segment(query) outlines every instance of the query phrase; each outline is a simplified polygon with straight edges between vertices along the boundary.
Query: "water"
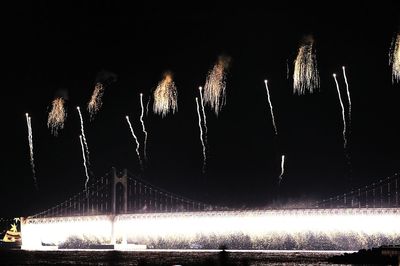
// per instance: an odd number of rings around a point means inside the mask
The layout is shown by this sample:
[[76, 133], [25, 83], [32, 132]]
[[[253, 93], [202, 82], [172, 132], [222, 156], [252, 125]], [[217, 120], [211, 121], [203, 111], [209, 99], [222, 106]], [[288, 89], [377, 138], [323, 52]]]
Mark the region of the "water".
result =
[[98, 250], [78, 250], [36, 251], [14, 250], [0, 250], [0, 265], [101, 265], [106, 266], [129, 265], [334, 265], [327, 262], [328, 257], [344, 253], [340, 251], [233, 251], [222, 252], [218, 250], [153, 250], [129, 252], [130, 251]]

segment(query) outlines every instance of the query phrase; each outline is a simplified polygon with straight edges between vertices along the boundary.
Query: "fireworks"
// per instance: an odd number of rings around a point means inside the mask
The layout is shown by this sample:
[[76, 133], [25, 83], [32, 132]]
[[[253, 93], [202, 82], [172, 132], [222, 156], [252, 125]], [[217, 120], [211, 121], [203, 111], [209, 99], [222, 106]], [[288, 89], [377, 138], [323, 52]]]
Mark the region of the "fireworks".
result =
[[87, 107], [90, 114], [90, 118], [93, 119], [102, 106], [102, 97], [104, 93], [104, 88], [103, 84], [99, 83], [96, 83], [93, 93]]
[[84, 141], [86, 153], [88, 163], [90, 166], [89, 152], [88, 145], [86, 139], [84, 128], [82, 115], [80, 109], [80, 108], [81, 107], [77, 106], [78, 113], [79, 113], [81, 129], [81, 133], [83, 141]]
[[154, 252], [164, 252], [160, 248], [175, 249], [174, 252], [189, 252], [178, 248], [191, 243], [199, 243], [203, 248], [218, 249], [221, 242], [230, 241], [229, 249], [239, 249], [243, 250], [250, 245], [259, 249], [273, 249], [292, 248], [295, 242], [297, 250], [285, 250], [295, 255], [299, 250], [307, 250], [318, 249], [332, 250], [339, 247], [345, 250], [355, 250], [396, 242], [400, 236], [398, 223], [400, 216], [397, 210], [388, 208], [364, 209], [342, 209], [322, 209], [250, 210], [210, 212], [177, 212], [121, 214], [111, 218], [107, 215], [87, 216], [57, 217], [38, 219], [28, 217], [21, 225], [24, 234], [23, 249], [34, 250], [42, 250], [48, 248], [41, 243], [53, 243], [59, 246], [74, 239], [83, 239], [86, 243], [109, 244], [111, 239], [125, 239], [146, 245], [155, 245]]
[[336, 74], [333, 74], [333, 78], [334, 78], [337, 90], [340, 103], [342, 110], [343, 128], [343, 133], [344, 145], [344, 149], [348, 148], [347, 147], [346, 129], [345, 108], [344, 110], [343, 100], [342, 102], [342, 100], [340, 91], [338, 83], [336, 78]]
[[138, 141], [137, 137], [134, 132], [133, 128], [129, 119], [129, 116], [126, 116], [126, 119], [128, 124], [133, 137], [134, 137], [136, 144], [136, 151], [139, 161], [142, 171], [143, 169], [143, 164], [140, 156], [139, 149], [140, 145]]
[[27, 112], [26, 114], [26, 118], [28, 130], [28, 139], [30, 151], [30, 161], [33, 178], [34, 184], [36, 188], [37, 190], [38, 188], [36, 176], [35, 166], [34, 162], [33, 143], [32, 135], [31, 118]]
[[285, 162], [285, 155], [282, 155], [281, 158], [281, 172], [279, 176], [279, 184], [281, 183], [283, 176], [284, 172], [285, 168], [284, 170]]
[[203, 163], [202, 172], [205, 173], [206, 163], [206, 148], [203, 139], [203, 134], [201, 122], [201, 118], [200, 109], [198, 101], [198, 100], [197, 96], [195, 99], [196, 101], [197, 111], [199, 122], [200, 135], [200, 139], [202, 144], [203, 150]]
[[345, 82], [349, 105], [349, 115], [348, 113], [349, 119], [349, 125], [351, 128], [351, 115], [352, 107], [350, 94], [349, 89], [349, 87], [346, 74], [345, 67], [346, 66], [342, 66], [342, 69]]
[[264, 80], [266, 88], [268, 100], [270, 108], [271, 115], [272, 119], [273, 127], [274, 127], [275, 135], [279, 134], [277, 133], [277, 129], [275, 121], [275, 117], [274, 116], [272, 104], [270, 99], [270, 95], [268, 85], [268, 81], [266, 80]]
[[204, 102], [202, 92], [202, 88], [200, 85], [199, 90], [200, 100], [202, 111], [203, 118], [204, 122], [205, 134], [205, 142], [207, 142], [207, 132], [208, 132], [206, 116], [204, 106]]
[[65, 101], [62, 97], [57, 97], [59, 98], [54, 99], [52, 103], [52, 109], [48, 116], [48, 120], [47, 125], [51, 130], [52, 134], [57, 137], [59, 130], [64, 128], [64, 124], [67, 114], [64, 107]]
[[289, 80], [290, 73], [289, 66], [289, 61], [287, 58], [286, 63], [286, 79]]
[[148, 100], [146, 106], [146, 116], [148, 116], [149, 111], [149, 107], [151, 98], [149, 95]]
[[164, 118], [171, 110], [174, 114], [178, 109], [177, 96], [178, 96], [177, 89], [174, 82], [172, 78], [172, 73], [166, 72], [162, 81], [160, 81], [157, 87], [154, 92], [154, 98], [153, 109], [154, 113], [159, 114]]
[[315, 52], [313, 47], [314, 43], [313, 37], [309, 36], [303, 40], [303, 42], [298, 51], [298, 54], [294, 63], [294, 71], [293, 75], [294, 83], [294, 93], [301, 95], [305, 94], [306, 92], [313, 93], [315, 89], [319, 87], [320, 82]]
[[142, 130], [145, 135], [144, 144], [144, 157], [147, 162], [147, 132], [145, 128], [145, 125], [143, 120], [144, 110], [143, 99], [143, 95], [144, 94], [140, 93], [140, 98], [141, 110], [140, 121], [142, 125]]
[[83, 166], [84, 164], [86, 178], [85, 185], [85, 191], [88, 192], [87, 189], [87, 185], [89, 181], [89, 176], [87, 167], [86, 162], [85, 151], [82, 135], [79, 135], [81, 147], [83, 160]]
[[229, 66], [230, 62], [230, 57], [220, 56], [217, 62], [209, 73], [207, 77], [204, 89], [204, 100], [206, 104], [210, 105], [210, 106], [214, 111], [217, 116], [226, 102], [226, 71]]
[[394, 37], [391, 46], [391, 48], [389, 52], [389, 65], [392, 66], [392, 82], [394, 83], [395, 81], [398, 82], [400, 81], [400, 33], [398, 33], [395, 39]]

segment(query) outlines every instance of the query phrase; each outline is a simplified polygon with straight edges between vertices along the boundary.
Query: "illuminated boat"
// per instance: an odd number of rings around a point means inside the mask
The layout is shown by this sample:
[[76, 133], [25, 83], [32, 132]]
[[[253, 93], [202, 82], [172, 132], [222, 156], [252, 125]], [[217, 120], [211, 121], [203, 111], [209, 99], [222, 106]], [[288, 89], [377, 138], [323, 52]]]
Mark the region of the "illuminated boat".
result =
[[[0, 249], [20, 249], [22, 244], [21, 233], [17, 231], [17, 226], [16, 224], [12, 224], [10, 230], [7, 230], [2, 240], [0, 240]], [[15, 220], [18, 221], [19, 219]]]

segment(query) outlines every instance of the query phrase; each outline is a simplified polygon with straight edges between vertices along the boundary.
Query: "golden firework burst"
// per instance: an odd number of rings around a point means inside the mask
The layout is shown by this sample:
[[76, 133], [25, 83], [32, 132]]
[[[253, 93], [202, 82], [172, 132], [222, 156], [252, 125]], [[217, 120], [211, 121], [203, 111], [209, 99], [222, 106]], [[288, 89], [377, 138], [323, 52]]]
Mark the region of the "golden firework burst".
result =
[[159, 83], [157, 87], [154, 92], [154, 98], [153, 109], [154, 113], [159, 114], [164, 117], [170, 112], [175, 113], [178, 109], [177, 97], [178, 95], [176, 86], [173, 80], [172, 73], [166, 72], [163, 79]]
[[90, 118], [93, 119], [94, 117], [100, 109], [103, 103], [102, 102], [102, 97], [104, 93], [104, 88], [103, 84], [99, 83], [96, 83], [93, 93], [90, 100], [88, 104], [88, 111], [90, 115]]
[[294, 83], [293, 85], [295, 94], [304, 95], [306, 92], [313, 93], [315, 89], [319, 88], [320, 82], [319, 74], [317, 67], [317, 63], [314, 46], [314, 40], [312, 36], [307, 36], [303, 41], [298, 51], [297, 57], [294, 62], [294, 72], [293, 77]]
[[59, 130], [64, 128], [64, 124], [67, 114], [64, 107], [65, 101], [62, 97], [57, 97], [59, 98], [54, 99], [52, 103], [52, 109], [49, 114], [48, 116], [48, 120], [47, 124], [51, 131], [54, 136], [57, 136]]
[[220, 56], [217, 62], [209, 73], [207, 77], [206, 82], [204, 88], [204, 102], [212, 108], [217, 116], [226, 102], [226, 72], [231, 60], [230, 57], [224, 56]]

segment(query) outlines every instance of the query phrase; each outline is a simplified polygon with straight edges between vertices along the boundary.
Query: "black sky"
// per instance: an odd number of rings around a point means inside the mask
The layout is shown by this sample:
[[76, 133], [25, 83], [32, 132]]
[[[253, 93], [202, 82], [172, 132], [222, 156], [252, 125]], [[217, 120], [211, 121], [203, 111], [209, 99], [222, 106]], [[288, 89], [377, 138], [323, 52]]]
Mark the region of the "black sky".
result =
[[[101, 176], [115, 166], [139, 173], [134, 144], [124, 117], [130, 114], [135, 130], [140, 133], [140, 116], [139, 93], [143, 92], [147, 98], [166, 70], [172, 71], [178, 88], [179, 112], [164, 119], [151, 113], [145, 120], [149, 134], [148, 153], [150, 158], [144, 178], [155, 185], [193, 199], [235, 207], [265, 207], [280, 195], [282, 202], [316, 199], [341, 193], [353, 186], [361, 186], [397, 171], [400, 159], [399, 120], [400, 84], [392, 85], [388, 54], [391, 41], [400, 24], [400, 9], [395, 0], [370, 4], [365, 1], [341, 2], [314, 2], [244, 3], [212, 3], [161, 4], [150, 1], [146, 4], [133, 4], [111, 1], [76, 2], [32, 1], [3, 6], [4, 30], [2, 34], [4, 80], [2, 90], [3, 172], [1, 176], [0, 217], [31, 214], [53, 205], [82, 190], [85, 179], [79, 140], [79, 118], [75, 108], [78, 104], [84, 110], [92, 92], [97, 72], [104, 69], [118, 74], [118, 81], [106, 89], [103, 108], [94, 121], [89, 123], [87, 111], [83, 112], [94, 175]], [[205, 175], [201, 174], [202, 158], [195, 101], [198, 86], [203, 85], [208, 71], [221, 53], [231, 56], [232, 62], [227, 81], [227, 104], [218, 118], [208, 109], [209, 147], [208, 169]], [[286, 61], [293, 72], [293, 63], [301, 37], [311, 33], [315, 37], [321, 84], [319, 92], [312, 95], [296, 96], [292, 95], [292, 79], [286, 80]], [[344, 88], [341, 65], [346, 65], [353, 105], [352, 133], [350, 140], [351, 169], [346, 163], [342, 145], [342, 128], [341, 111], [332, 74], [337, 71], [340, 84]], [[46, 127], [47, 116], [52, 99], [60, 88], [68, 89], [68, 115], [64, 129], [56, 139]], [[32, 119], [36, 169], [40, 191], [35, 192], [30, 169], [25, 112], [30, 112]], [[276, 140], [273, 130], [263, 81], [266, 77], [269, 81], [279, 135]], [[286, 172], [279, 194], [276, 186], [282, 152], [287, 156]]]

